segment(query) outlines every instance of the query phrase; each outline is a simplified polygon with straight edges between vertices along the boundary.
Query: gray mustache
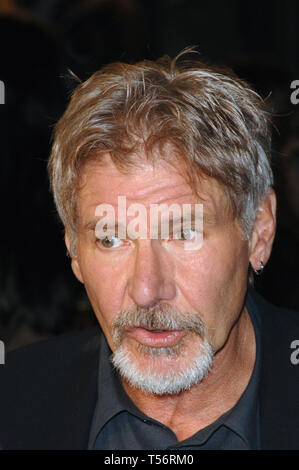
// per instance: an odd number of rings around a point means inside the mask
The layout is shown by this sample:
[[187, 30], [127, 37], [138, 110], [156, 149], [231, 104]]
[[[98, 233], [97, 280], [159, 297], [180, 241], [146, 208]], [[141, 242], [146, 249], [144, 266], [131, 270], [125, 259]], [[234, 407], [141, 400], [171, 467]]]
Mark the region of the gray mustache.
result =
[[159, 305], [147, 308], [143, 307], [133, 306], [117, 314], [112, 326], [114, 334], [114, 340], [117, 344], [120, 341], [125, 329], [129, 327], [141, 327], [147, 329], [178, 330], [184, 330], [193, 331], [203, 337], [206, 331], [206, 327], [198, 313], [192, 312], [183, 313], [169, 304], [164, 303]]

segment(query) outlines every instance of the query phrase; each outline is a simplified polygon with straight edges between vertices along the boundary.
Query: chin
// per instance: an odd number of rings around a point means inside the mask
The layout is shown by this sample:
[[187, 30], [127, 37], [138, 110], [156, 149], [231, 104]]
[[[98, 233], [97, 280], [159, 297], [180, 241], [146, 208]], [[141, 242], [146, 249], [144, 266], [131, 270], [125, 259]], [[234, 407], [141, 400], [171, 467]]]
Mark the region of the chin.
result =
[[179, 344], [173, 347], [167, 348], [155, 348], [138, 344], [134, 351], [125, 343], [119, 346], [114, 352], [112, 356], [112, 363], [120, 375], [130, 386], [138, 389], [147, 394], [164, 395], [174, 395], [190, 389], [191, 387], [200, 383], [209, 372], [213, 363], [213, 350], [207, 339], [199, 341], [198, 347], [190, 349], [186, 348], [184, 344]]

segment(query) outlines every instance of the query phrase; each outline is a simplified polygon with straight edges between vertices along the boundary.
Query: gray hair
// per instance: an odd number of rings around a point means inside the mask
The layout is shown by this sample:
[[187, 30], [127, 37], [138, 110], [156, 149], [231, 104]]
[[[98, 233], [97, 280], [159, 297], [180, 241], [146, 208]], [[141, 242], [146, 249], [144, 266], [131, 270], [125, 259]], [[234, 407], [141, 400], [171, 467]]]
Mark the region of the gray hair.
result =
[[[157, 61], [143, 61], [135, 64], [115, 63], [105, 66], [77, 87], [64, 114], [56, 125], [53, 146], [48, 166], [51, 185], [58, 213], [71, 238], [71, 251], [75, 253], [77, 223], [76, 203], [83, 166], [90, 160], [101, 162], [101, 155], [108, 152], [116, 166], [123, 171], [136, 168], [141, 150], [146, 154], [146, 158], [153, 162], [157, 155], [174, 166], [181, 162], [191, 186], [196, 190], [199, 177], [207, 176], [216, 179], [223, 187], [233, 215], [237, 218], [245, 239], [249, 239], [258, 207], [273, 183], [270, 159], [271, 138], [269, 128], [269, 113], [262, 98], [244, 81], [236, 77], [232, 72], [203, 64], [200, 60], [188, 61], [181, 59], [187, 50], [172, 60], [167, 56]], [[165, 152], [166, 144], [172, 146], [175, 152]]]

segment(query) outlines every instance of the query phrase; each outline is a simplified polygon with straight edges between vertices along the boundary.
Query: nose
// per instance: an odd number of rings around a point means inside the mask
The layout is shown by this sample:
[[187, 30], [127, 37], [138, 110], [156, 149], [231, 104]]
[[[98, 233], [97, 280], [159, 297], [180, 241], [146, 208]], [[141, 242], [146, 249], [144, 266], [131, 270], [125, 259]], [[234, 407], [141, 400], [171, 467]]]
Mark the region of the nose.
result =
[[139, 239], [136, 248], [134, 267], [133, 272], [128, 283], [128, 291], [129, 295], [136, 305], [143, 307], [151, 307], [162, 301], [168, 301], [174, 298], [176, 293], [175, 285], [173, 281], [170, 277], [173, 273], [173, 267], [172, 269], [165, 253], [161, 253], [161, 247], [157, 240], [143, 239]]

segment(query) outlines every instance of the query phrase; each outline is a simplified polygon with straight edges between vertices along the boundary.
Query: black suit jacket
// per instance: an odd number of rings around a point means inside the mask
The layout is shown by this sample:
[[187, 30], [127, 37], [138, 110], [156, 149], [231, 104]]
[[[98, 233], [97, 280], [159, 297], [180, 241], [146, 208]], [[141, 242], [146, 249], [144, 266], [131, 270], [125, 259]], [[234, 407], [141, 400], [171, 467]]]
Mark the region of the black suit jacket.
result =
[[[97, 397], [97, 384], [99, 345], [103, 338], [99, 327], [77, 333], [58, 337], [50, 340], [22, 348], [7, 355], [6, 364], [0, 366], [0, 449], [87, 449], [90, 428]], [[278, 309], [264, 300], [254, 292], [252, 299], [256, 304], [261, 317], [262, 329], [262, 368], [260, 388], [261, 420], [261, 437], [262, 449], [299, 449], [299, 365], [292, 364], [290, 357], [293, 351], [290, 347], [292, 341], [299, 338], [299, 313]]]

